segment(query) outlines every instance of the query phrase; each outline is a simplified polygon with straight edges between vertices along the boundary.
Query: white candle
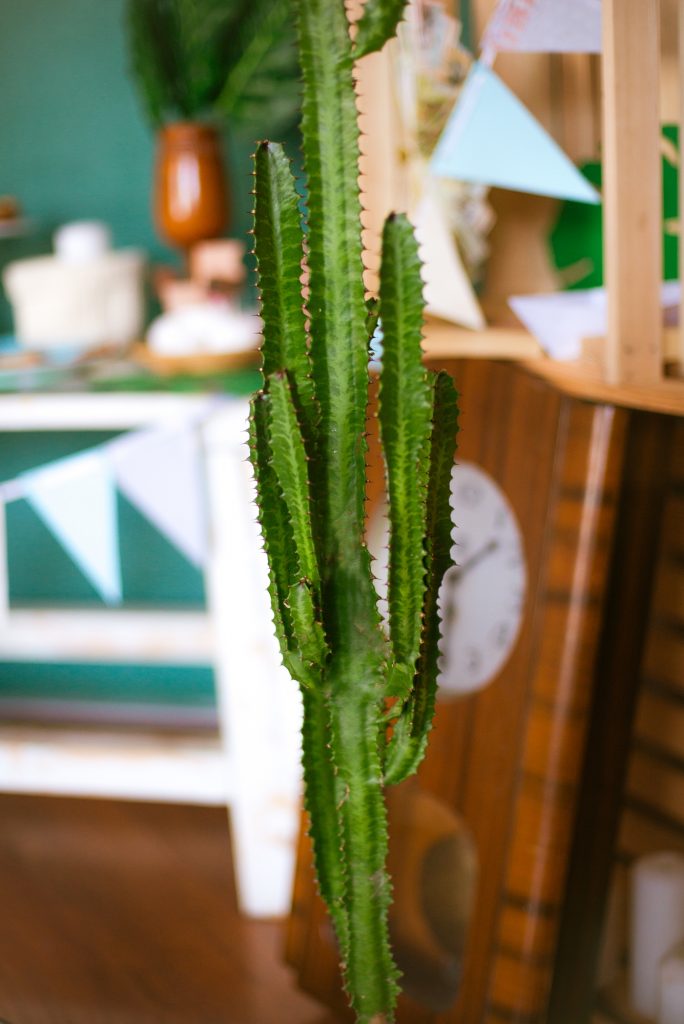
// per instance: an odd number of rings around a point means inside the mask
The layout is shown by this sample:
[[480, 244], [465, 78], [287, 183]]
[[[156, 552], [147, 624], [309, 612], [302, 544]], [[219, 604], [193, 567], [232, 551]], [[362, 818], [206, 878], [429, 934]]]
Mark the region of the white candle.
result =
[[661, 961], [660, 970], [658, 1024], [682, 1024], [684, 1020], [684, 945], [680, 945], [672, 951]]
[[[676, 945], [684, 940], [684, 856], [674, 853], [658, 853], [639, 859], [633, 868], [632, 879], [630, 992], [633, 1009], [644, 1016], [655, 1019], [658, 1011], [660, 962]], [[682, 1024], [684, 1018], [680, 1018], [678, 1024]]]

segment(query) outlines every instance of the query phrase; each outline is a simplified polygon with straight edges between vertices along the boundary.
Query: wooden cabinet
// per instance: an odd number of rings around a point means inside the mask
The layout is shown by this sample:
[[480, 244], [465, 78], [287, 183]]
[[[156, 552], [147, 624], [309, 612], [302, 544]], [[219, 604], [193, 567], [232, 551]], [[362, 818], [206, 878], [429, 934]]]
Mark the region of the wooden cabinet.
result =
[[[649, 610], [663, 514], [684, 432], [681, 417], [660, 412], [644, 412], [580, 396], [526, 368], [512, 363], [467, 359], [442, 363], [453, 373], [462, 396], [458, 459], [477, 464], [491, 476], [509, 500], [522, 530], [528, 579], [522, 627], [515, 648], [501, 671], [481, 691], [440, 702], [427, 756], [416, 782], [392, 794], [390, 814], [397, 820], [403, 806], [416, 805], [415, 786], [440, 804], [419, 814], [413, 835], [399, 822], [390, 856], [396, 884], [395, 915], [423, 913], [422, 927], [431, 930], [428, 885], [439, 890], [439, 878], [425, 876], [430, 869], [431, 831], [438, 839], [450, 831], [435, 824], [447, 812], [452, 815], [454, 835], [460, 829], [472, 836], [478, 872], [473, 913], [462, 954], [445, 946], [438, 924], [433, 929], [433, 993], [439, 989], [439, 967], [458, 993], [447, 1008], [422, 1006], [409, 995], [425, 995], [425, 964], [406, 962], [400, 1024], [582, 1024], [590, 1010], [606, 892], [611, 871], [641, 663], [653, 636]], [[303, 840], [288, 952], [304, 988], [339, 1007], [335, 946], [310, 880], [307, 847]], [[444, 906], [457, 882], [446, 865], [442, 888]], [[407, 889], [405, 863], [414, 864]], [[420, 849], [424, 870], [414, 867]]]

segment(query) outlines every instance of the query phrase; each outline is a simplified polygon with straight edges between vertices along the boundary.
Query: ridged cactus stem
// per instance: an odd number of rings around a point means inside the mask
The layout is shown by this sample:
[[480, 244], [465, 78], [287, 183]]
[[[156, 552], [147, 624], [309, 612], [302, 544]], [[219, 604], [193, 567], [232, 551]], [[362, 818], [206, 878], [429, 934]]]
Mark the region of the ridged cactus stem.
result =
[[[302, 132], [307, 191], [305, 219], [288, 162], [280, 146], [262, 142], [256, 153], [255, 242], [264, 325], [263, 386], [252, 406], [251, 447], [263, 541], [268, 557], [274, 623], [284, 662], [301, 687], [304, 707], [303, 750], [305, 798], [319, 886], [335, 927], [347, 992], [360, 1024], [383, 1024], [392, 1020], [398, 989], [388, 930], [391, 889], [385, 866], [388, 842], [384, 787], [414, 771], [424, 753], [434, 705], [438, 649], [437, 594], [451, 551], [449, 484], [456, 434], [456, 395], [449, 376], [428, 374], [421, 365], [422, 289], [417, 247], [407, 218], [393, 215], [384, 228], [379, 307], [368, 314], [362, 279], [357, 116], [353, 78], [354, 60], [383, 46], [401, 18], [405, 0], [367, 0], [352, 42], [343, 0], [296, 0], [304, 88]], [[380, 430], [386, 468], [390, 526], [389, 635], [383, 633], [364, 530], [369, 329], [382, 318], [385, 356], [380, 391]], [[307, 271], [306, 310], [301, 285], [303, 258]], [[387, 721], [396, 723], [388, 744]]]

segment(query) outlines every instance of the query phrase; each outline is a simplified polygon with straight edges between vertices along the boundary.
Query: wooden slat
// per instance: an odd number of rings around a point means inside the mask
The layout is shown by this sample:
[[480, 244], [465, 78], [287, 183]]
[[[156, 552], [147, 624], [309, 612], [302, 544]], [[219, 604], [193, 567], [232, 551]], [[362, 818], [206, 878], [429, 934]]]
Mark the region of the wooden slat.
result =
[[558, 105], [559, 112], [562, 117], [562, 135], [560, 139], [563, 149], [574, 162], [580, 162], [597, 158], [599, 154], [598, 140], [600, 116], [595, 87], [595, 65], [596, 59], [594, 55], [578, 53], [568, 53], [557, 55], [560, 66], [561, 90]]
[[627, 795], [636, 799], [640, 804], [651, 808], [654, 812], [684, 831], [684, 771], [675, 764], [667, 762], [656, 754], [647, 753], [637, 747], [632, 756], [629, 773]]
[[[679, 99], [679, 116], [680, 150], [681, 154], [681, 141], [684, 137], [684, 0], [677, 0], [678, 54], [678, 60], [670, 63], [674, 65], [674, 78], [678, 85]], [[680, 155], [678, 184], [679, 190], [679, 257], [680, 281], [682, 277], [682, 268], [684, 268], [684, 232], [681, 227], [684, 222], [684, 173], [682, 173], [682, 160]], [[679, 324], [679, 344], [678, 359], [680, 370], [684, 372], [684, 291], [680, 299]]]
[[459, 359], [468, 357], [502, 359], [531, 359], [542, 358], [544, 353], [537, 340], [526, 329], [511, 327], [490, 327], [480, 332], [455, 326], [433, 318], [428, 318], [424, 332], [423, 348], [426, 360], [443, 359]]
[[528, 369], [553, 384], [566, 394], [595, 402], [610, 403], [623, 407], [674, 415], [684, 417], [684, 381], [668, 378], [656, 380], [651, 383], [637, 378], [630, 382], [612, 383], [606, 380], [603, 373], [579, 362], [563, 362], [550, 359], [537, 359], [524, 362]]
[[603, 115], [605, 276], [608, 289], [608, 380], [614, 384], [655, 384], [661, 377], [660, 333], [661, 329], [660, 295], [661, 269], [661, 189], [659, 99], [659, 3], [640, 0], [603, 0], [603, 64], [604, 106]]
[[588, 1019], [594, 996], [594, 977], [599, 951], [599, 940], [619, 824], [620, 799], [623, 792], [640, 677], [640, 666], [647, 629], [650, 600], [653, 591], [660, 525], [668, 488], [673, 421], [668, 417], [629, 415], [621, 484], [618, 520], [614, 531], [615, 549], [610, 568], [605, 618], [602, 625], [593, 675], [596, 681], [580, 802], [575, 825], [571, 867], [568, 880], [549, 1015], [554, 1024], [573, 1024]]
[[26, 793], [225, 805], [233, 795], [233, 781], [226, 756], [218, 737], [187, 737], [138, 732], [134, 733], [15, 727], [0, 728], [0, 791]]
[[647, 807], [636, 805], [628, 800], [625, 807], [621, 822], [617, 855], [630, 860], [658, 850], [673, 850], [684, 854], [684, 830], [669, 823], [660, 816], [650, 813]]
[[77, 610], [32, 609], [11, 611], [7, 617], [5, 627], [0, 633], [0, 659], [5, 661], [90, 662], [131, 662], [135, 663], [211, 665], [215, 657], [212, 623], [206, 613], [170, 610], [159, 611]]
[[654, 751], [660, 751], [666, 756], [681, 759], [684, 766], [684, 699], [678, 700], [668, 699], [666, 695], [646, 689], [642, 692], [635, 727], [635, 737]]
[[0, 431], [90, 430], [121, 430], [186, 422], [193, 416], [207, 413], [211, 399], [205, 394], [141, 393], [79, 393], [3, 395], [0, 404]]

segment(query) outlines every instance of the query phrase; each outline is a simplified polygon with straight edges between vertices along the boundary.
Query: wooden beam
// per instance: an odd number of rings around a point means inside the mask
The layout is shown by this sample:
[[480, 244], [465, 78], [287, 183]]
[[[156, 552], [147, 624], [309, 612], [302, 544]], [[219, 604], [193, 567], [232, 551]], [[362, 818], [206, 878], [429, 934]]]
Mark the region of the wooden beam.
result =
[[659, 2], [639, 0], [603, 0], [603, 138], [604, 260], [608, 299], [608, 332], [607, 377], [611, 384], [654, 384], [662, 375], [660, 345], [661, 323], [660, 286], [662, 274], [662, 219], [659, 105]]
[[[679, 202], [679, 277], [681, 283], [684, 267], [684, 231], [682, 227], [684, 223], [684, 162], [681, 156], [681, 147], [684, 136], [684, 0], [678, 0], [678, 72], [679, 94], [679, 121], [680, 155], [678, 170]], [[684, 289], [680, 298], [679, 319], [679, 345], [676, 360], [679, 365], [680, 372], [684, 374]]]

